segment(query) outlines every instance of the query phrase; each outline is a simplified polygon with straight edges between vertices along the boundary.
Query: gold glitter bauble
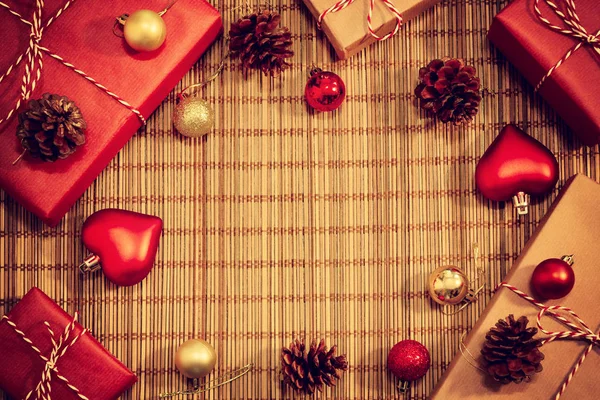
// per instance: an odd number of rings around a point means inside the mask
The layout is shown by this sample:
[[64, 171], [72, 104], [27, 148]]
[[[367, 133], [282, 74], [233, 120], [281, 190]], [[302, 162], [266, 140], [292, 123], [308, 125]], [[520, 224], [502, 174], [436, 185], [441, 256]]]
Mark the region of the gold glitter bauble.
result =
[[200, 379], [207, 375], [213, 370], [217, 360], [216, 352], [212, 346], [206, 341], [199, 339], [192, 339], [183, 343], [178, 349], [175, 356], [175, 364], [179, 371], [185, 376], [192, 379]]
[[462, 270], [454, 266], [442, 266], [435, 270], [429, 277], [429, 292], [433, 300], [439, 304], [444, 305], [455, 305], [461, 303], [465, 298], [469, 291], [469, 282]]
[[193, 97], [184, 97], [174, 109], [173, 119], [175, 127], [180, 134], [189, 137], [200, 137], [207, 134], [212, 130], [214, 123], [214, 112], [210, 104], [201, 98]]
[[161, 47], [165, 40], [167, 27], [161, 16], [156, 12], [149, 10], [138, 10], [127, 17], [124, 24], [123, 33], [126, 41], [130, 47], [137, 51], [152, 51]]

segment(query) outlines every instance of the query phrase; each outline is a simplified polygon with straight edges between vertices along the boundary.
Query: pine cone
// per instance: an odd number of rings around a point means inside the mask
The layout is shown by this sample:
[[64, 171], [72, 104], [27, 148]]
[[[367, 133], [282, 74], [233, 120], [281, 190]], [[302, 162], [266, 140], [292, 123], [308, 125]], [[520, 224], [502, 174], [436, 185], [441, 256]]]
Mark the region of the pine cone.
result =
[[528, 382], [534, 374], [542, 371], [541, 361], [545, 358], [538, 348], [542, 345], [541, 339], [533, 339], [539, 330], [533, 327], [527, 328], [528, 320], [524, 315], [515, 321], [514, 317], [511, 313], [505, 320], [500, 320], [486, 335], [486, 341], [481, 352], [487, 363], [487, 371], [495, 380], [504, 384], [512, 382], [519, 383], [523, 381]]
[[332, 346], [330, 350], [327, 350], [324, 340], [321, 340], [318, 346], [316, 341], [313, 341], [307, 354], [305, 354], [306, 347], [303, 341], [296, 340], [290, 344], [289, 348], [283, 348], [282, 353], [282, 373], [284, 382], [295, 390], [307, 394], [313, 394], [315, 390], [322, 391], [324, 384], [331, 387], [336, 385], [337, 381], [341, 378], [339, 371], [346, 371], [348, 368], [348, 363], [345, 355], [340, 356], [336, 356], [337, 346]]
[[66, 158], [75, 151], [77, 147], [85, 143], [85, 135], [86, 123], [78, 107], [68, 97], [46, 93], [39, 100], [30, 100], [26, 110], [20, 113], [18, 119], [17, 135], [24, 149], [34, 156], [46, 161], [53, 161]]
[[415, 90], [415, 94], [420, 100], [421, 108], [428, 110], [436, 115], [444, 123], [450, 122], [457, 124], [471, 120], [477, 114], [479, 104], [481, 100], [480, 87], [480, 79], [475, 76], [476, 72], [474, 67], [465, 65], [463, 60], [446, 58], [442, 60], [437, 59], [430, 62], [427, 67], [421, 68], [419, 72], [420, 83]]
[[240, 57], [244, 71], [248, 69], [261, 69], [265, 75], [277, 76], [291, 65], [286, 60], [294, 55], [290, 47], [292, 45], [291, 34], [287, 27], [278, 27], [281, 18], [278, 13], [265, 10], [245, 16], [236, 22], [231, 24], [229, 48], [231, 57]]

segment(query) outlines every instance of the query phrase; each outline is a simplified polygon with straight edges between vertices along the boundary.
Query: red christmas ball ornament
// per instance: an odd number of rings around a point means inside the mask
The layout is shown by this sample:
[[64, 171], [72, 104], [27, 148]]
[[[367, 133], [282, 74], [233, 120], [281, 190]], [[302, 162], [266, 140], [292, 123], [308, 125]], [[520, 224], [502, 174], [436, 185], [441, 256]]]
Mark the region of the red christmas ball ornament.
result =
[[419, 342], [414, 340], [403, 340], [394, 345], [388, 354], [387, 363], [388, 370], [396, 377], [400, 380], [398, 390], [403, 393], [408, 390], [409, 382], [419, 379], [425, 375], [429, 369], [430, 365], [430, 354], [426, 347]]
[[535, 268], [531, 278], [531, 284], [536, 294], [544, 299], [559, 299], [569, 294], [573, 288], [575, 283], [575, 275], [572, 266], [574, 262], [572, 254], [568, 256], [563, 256], [561, 259], [555, 258], [548, 259], [543, 261]]
[[519, 215], [524, 215], [528, 213], [529, 195], [543, 195], [553, 189], [558, 180], [558, 163], [552, 152], [542, 144], [514, 125], [506, 125], [478, 162], [475, 175], [477, 187], [484, 197], [494, 201], [506, 201], [512, 199]]
[[310, 77], [305, 88], [305, 96], [308, 103], [314, 109], [325, 112], [336, 110], [341, 105], [345, 98], [346, 92], [345, 85], [342, 79], [336, 74], [332, 72], [324, 71], [318, 68], [311, 70]]
[[162, 231], [162, 220], [158, 217], [135, 212], [117, 209], [104, 209], [94, 213], [87, 218], [82, 227], [82, 239], [84, 244], [91, 253], [79, 267], [82, 272], [92, 272], [101, 268], [108, 279], [119, 286], [130, 286], [138, 283], [144, 279], [153, 267]]

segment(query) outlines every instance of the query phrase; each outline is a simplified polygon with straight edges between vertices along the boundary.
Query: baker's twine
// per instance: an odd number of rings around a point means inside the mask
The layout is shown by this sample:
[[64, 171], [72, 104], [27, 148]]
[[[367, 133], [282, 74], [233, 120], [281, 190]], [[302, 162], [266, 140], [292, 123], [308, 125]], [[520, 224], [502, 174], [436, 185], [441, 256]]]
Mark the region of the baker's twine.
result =
[[550, 0], [544, 0], [546, 3], [565, 25], [561, 27], [554, 24], [544, 17], [539, 7], [540, 0], [535, 0], [534, 7], [535, 12], [539, 20], [549, 28], [559, 33], [573, 37], [578, 41], [556, 64], [549, 69], [536, 86], [534, 90], [538, 91], [542, 85], [552, 74], [559, 67], [575, 52], [585, 45], [590, 46], [600, 57], [600, 30], [592, 34], [588, 33], [585, 27], [581, 25], [579, 17], [576, 12], [575, 0], [563, 0], [566, 12], [564, 12], [558, 7], [556, 3]]
[[[390, 0], [381, 0], [394, 15], [396, 20], [396, 24], [393, 31], [383, 36], [378, 36], [372, 25], [372, 16], [375, 6], [375, 0], [370, 0], [370, 6], [367, 18], [368, 28], [369, 32], [376, 40], [381, 41], [385, 40], [395, 35], [400, 29], [402, 25], [403, 19], [402, 15]], [[318, 24], [318, 28], [321, 29], [321, 26], [324, 19], [329, 13], [334, 13], [342, 10], [352, 4], [355, 0], [340, 0], [329, 8], [323, 11], [320, 15], [317, 22]]]
[[80, 333], [71, 338], [78, 318], [78, 312], [74, 316], [57, 340], [53, 331], [47, 321], [43, 321], [50, 335], [51, 341], [53, 346], [49, 356], [45, 356], [35, 344], [17, 326], [8, 316], [3, 316], [0, 320], [0, 322], [5, 321], [15, 331], [17, 335], [31, 347], [45, 363], [41, 378], [36, 387], [27, 394], [24, 400], [51, 400], [51, 387], [52, 377], [55, 376], [77, 395], [81, 400], [91, 400], [82, 394], [78, 388], [71, 384], [67, 378], [60, 374], [56, 366], [59, 359], [65, 355], [67, 351], [78, 341], [80, 337], [87, 333], [87, 329], [83, 329]]
[[[586, 323], [570, 308], [561, 306], [547, 306], [540, 302], [513, 286], [503, 281], [496, 289], [504, 287], [510, 290], [522, 298], [537, 306], [540, 310], [537, 316], [537, 326], [539, 330], [548, 336], [542, 340], [542, 345], [558, 339], [568, 339], [589, 341], [589, 345], [579, 359], [563, 382], [559, 390], [555, 395], [554, 400], [558, 400], [563, 394], [574, 376], [589, 354], [593, 349], [594, 346], [600, 346], [600, 332], [596, 333], [592, 331]], [[541, 318], [547, 314], [570, 328], [572, 330], [562, 331], [549, 331], [544, 328], [541, 323]], [[570, 315], [576, 322], [575, 324], [557, 312], [564, 312]]]
[[19, 56], [0, 77], [0, 83], [8, 76], [12, 73], [22, 60], [26, 59], [26, 63], [20, 91], [20, 95], [12, 109], [0, 121], [0, 125], [9, 120], [14, 113], [19, 109], [22, 104], [28, 101], [38, 82], [41, 76], [43, 65], [43, 55], [44, 53], [58, 61], [93, 84], [135, 114], [144, 125], [146, 121], [141, 112], [119, 96], [73, 65], [60, 56], [54, 53], [40, 44], [43, 37], [44, 30], [50, 26], [75, 0], [69, 0], [51, 17], [44, 24], [42, 20], [42, 12], [44, 8], [44, 0], [36, 0], [32, 21], [28, 20], [4, 2], [0, 1], [0, 6], [6, 10], [30, 28], [30, 35], [27, 50]]

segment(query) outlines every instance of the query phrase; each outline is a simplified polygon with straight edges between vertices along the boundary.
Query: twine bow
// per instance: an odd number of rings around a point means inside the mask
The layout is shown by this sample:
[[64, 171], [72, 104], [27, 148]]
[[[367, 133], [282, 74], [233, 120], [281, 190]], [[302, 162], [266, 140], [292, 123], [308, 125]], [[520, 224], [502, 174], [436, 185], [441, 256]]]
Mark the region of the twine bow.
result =
[[[394, 15], [396, 19], [396, 25], [393, 31], [383, 36], [378, 36], [372, 25], [372, 16], [375, 6], [375, 0], [370, 0], [370, 8], [367, 17], [368, 29], [370, 33], [376, 40], [381, 41], [385, 40], [395, 35], [400, 29], [402, 25], [403, 18], [400, 12], [390, 0], [381, 0]], [[329, 13], [334, 13], [342, 10], [352, 4], [355, 0], [339, 0], [339, 1], [321, 13], [317, 23], [319, 30], [324, 19]]]
[[[600, 346], [600, 332], [594, 333], [584, 321], [570, 308], [561, 306], [547, 306], [511, 285], [503, 281], [496, 289], [497, 290], [504, 286], [522, 298], [537, 306], [540, 310], [537, 316], [537, 325], [540, 330], [548, 336], [542, 340], [542, 345], [558, 339], [565, 339], [584, 340], [590, 343], [571, 370], [569, 374], [563, 382], [559, 390], [555, 395], [554, 400], [559, 400], [581, 365], [582, 365], [589, 353], [593, 350], [594, 346]], [[544, 328], [541, 323], [541, 318], [547, 314], [570, 328], [572, 330], [562, 331], [549, 331]], [[562, 311], [570, 314], [576, 322], [576, 324], [557, 313]]]
[[14, 106], [5, 117], [0, 119], [0, 125], [10, 119], [14, 112], [18, 110], [22, 103], [26, 102], [30, 97], [40, 79], [43, 66], [43, 55], [46, 54], [81, 76], [93, 84], [115, 100], [127, 108], [137, 116], [144, 125], [146, 122], [140, 111], [134, 107], [81, 70], [77, 68], [60, 56], [54, 53], [42, 45], [41, 41], [43, 37], [44, 30], [50, 26], [75, 0], [69, 0], [51, 17], [44, 24], [42, 20], [42, 12], [44, 8], [44, 0], [36, 0], [32, 21], [28, 20], [4, 2], [0, 1], [0, 7], [5, 8], [8, 12], [30, 28], [29, 40], [27, 50], [18, 57], [0, 77], [0, 84], [19, 65], [22, 60], [26, 59], [26, 63], [21, 86], [20, 95]]
[[51, 400], [51, 384], [53, 375], [63, 382], [70, 389], [82, 400], [91, 400], [81, 393], [78, 388], [71, 384], [67, 378], [61, 375], [56, 365], [60, 358], [64, 356], [68, 350], [78, 341], [80, 337], [87, 333], [87, 329], [82, 330], [80, 333], [71, 338], [78, 318], [78, 312], [74, 316], [57, 340], [55, 334], [47, 321], [43, 321], [49, 333], [51, 341], [53, 346], [49, 356], [45, 356], [41, 351], [16, 325], [8, 316], [3, 316], [0, 320], [0, 322], [5, 321], [17, 334], [22, 339], [32, 348], [45, 363], [41, 378], [36, 387], [27, 394], [24, 400]]
[[544, 17], [539, 7], [540, 0], [536, 0], [534, 6], [535, 12], [539, 20], [553, 30], [562, 34], [575, 38], [579, 42], [574, 46], [553, 66], [547, 72], [536, 86], [534, 90], [538, 91], [542, 85], [551, 75], [559, 67], [575, 52], [585, 45], [590, 46], [600, 57], [600, 30], [593, 34], [588, 33], [585, 27], [581, 25], [579, 17], [576, 12], [575, 0], [564, 0], [566, 7], [566, 13], [561, 10], [552, 0], [544, 0], [547, 5], [552, 9], [555, 15], [565, 24], [561, 27], [553, 24], [548, 19]]

